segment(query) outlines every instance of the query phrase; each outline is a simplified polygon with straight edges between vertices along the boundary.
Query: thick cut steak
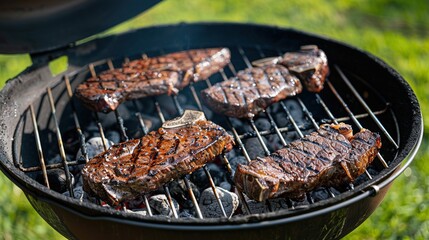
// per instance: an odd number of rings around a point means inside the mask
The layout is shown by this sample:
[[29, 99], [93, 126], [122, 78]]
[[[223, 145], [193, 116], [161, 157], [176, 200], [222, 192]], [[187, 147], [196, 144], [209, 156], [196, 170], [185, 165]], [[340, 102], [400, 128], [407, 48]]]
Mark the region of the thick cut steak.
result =
[[204, 103], [217, 113], [223, 114], [231, 117], [244, 118], [250, 118], [262, 111], [272, 104], [281, 100], [289, 96], [294, 96], [302, 91], [302, 86], [298, 78], [290, 74], [288, 70], [283, 66], [279, 65], [270, 65], [268, 66], [256, 67], [243, 70], [238, 72], [236, 77], [230, 79], [216, 84], [209, 88], [202, 91], [201, 93]]
[[102, 72], [97, 76], [90, 78], [78, 86], [75, 94], [89, 109], [99, 112], [108, 112], [114, 110], [123, 102], [127, 100], [164, 94], [175, 94], [181, 89], [185, 87], [191, 82], [199, 81], [207, 78], [221, 69], [230, 62], [230, 51], [226, 48], [213, 48], [209, 49], [198, 49], [178, 52], [156, 57], [140, 59], [124, 64], [122, 68], [115, 69]]
[[358, 133], [353, 136], [351, 126], [343, 123], [338, 124], [327, 124], [321, 125], [320, 129], [308, 135], [303, 138], [292, 142], [286, 148], [280, 149], [267, 157], [254, 159], [247, 165], [239, 165], [235, 174], [234, 180], [238, 189], [242, 191], [249, 197], [257, 201], [261, 201], [282, 195], [292, 198], [299, 198], [305, 193], [318, 187], [329, 186], [337, 187], [351, 182], [364, 172], [367, 167], [373, 160], [381, 147], [381, 142], [379, 134], [363, 129]]
[[200, 119], [192, 123], [188, 113], [201, 112], [193, 111], [186, 111], [183, 117], [168, 122], [156, 131], [152, 131], [142, 138], [120, 143], [91, 159], [82, 170], [84, 190], [90, 194], [96, 196], [112, 205], [133, 199], [143, 194], [157, 189], [174, 179], [177, 179], [200, 168], [206, 163], [211, 161], [224, 152], [231, 150], [233, 145], [233, 138], [221, 127], [209, 121]]
[[326, 77], [329, 73], [328, 61], [325, 53], [315, 45], [310, 45], [308, 46], [303, 46], [299, 52], [289, 52], [284, 54], [278, 63], [287, 67], [291, 73], [295, 74], [304, 84], [308, 91], [313, 92], [320, 92], [323, 88]]

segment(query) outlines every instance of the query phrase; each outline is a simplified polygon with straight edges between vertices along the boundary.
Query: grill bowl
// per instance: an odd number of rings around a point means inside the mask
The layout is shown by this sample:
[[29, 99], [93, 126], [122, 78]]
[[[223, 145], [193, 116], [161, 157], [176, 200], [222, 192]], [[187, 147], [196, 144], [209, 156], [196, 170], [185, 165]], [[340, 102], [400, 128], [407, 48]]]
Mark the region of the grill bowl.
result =
[[[291, 238], [340, 238], [359, 226], [375, 209], [382, 200], [394, 178], [405, 168], [398, 168], [404, 161], [407, 166], [412, 160], [422, 140], [422, 119], [419, 105], [415, 96], [408, 84], [399, 74], [379, 59], [367, 53], [342, 43], [296, 30], [246, 24], [202, 23], [152, 27], [94, 40], [78, 46], [53, 52], [50, 56], [41, 56], [35, 64], [7, 84], [1, 92], [0, 98], [3, 115], [0, 119], [2, 136], [0, 158], [2, 171], [23, 190], [32, 205], [46, 221], [66, 237], [82, 239], [96, 237], [111, 239], [119, 237], [131, 237], [186, 238], [193, 237], [243, 239], [266, 238], [278, 239]], [[332, 71], [329, 82], [333, 84], [355, 112], [362, 113], [358, 102], [342, 80], [342, 72], [350, 80], [369, 106], [380, 112], [377, 116], [399, 147], [395, 148], [384, 136], [382, 153], [389, 167], [384, 167], [379, 163], [372, 164], [376, 174], [358, 185], [352, 191], [344, 191], [335, 197], [289, 210], [224, 218], [199, 220], [169, 219], [158, 217], [146, 217], [114, 210], [70, 198], [51, 190], [34, 180], [34, 174], [22, 170], [30, 166], [38, 166], [38, 157], [29, 108], [30, 104], [34, 106], [39, 130], [46, 142], [41, 141], [43, 150], [56, 143], [56, 139], [48, 137], [55, 133], [55, 121], [52, 117], [46, 88], [51, 88], [61, 131], [74, 124], [70, 121], [71, 106], [64, 83], [64, 77], [74, 76], [71, 82], [72, 88], [89, 75], [88, 64], [105, 65], [105, 59], [121, 59], [146, 53], [160, 54], [160, 50], [167, 52], [185, 49], [224, 46], [232, 49], [233, 64], [237, 70], [247, 67], [240, 56], [240, 48], [250, 60], [258, 59], [258, 48], [267, 55], [296, 49], [305, 44], [316, 44], [327, 53]], [[70, 67], [67, 71], [57, 76], [51, 76], [46, 59], [67, 54]], [[321, 94], [333, 111], [342, 106], [326, 85]], [[363, 115], [359, 120], [367, 128], [374, 131], [381, 131], [371, 118]], [[77, 104], [76, 108], [81, 122], [86, 123], [91, 114]], [[313, 94], [305, 93], [301, 96], [304, 102], [316, 102]], [[220, 81], [216, 77], [211, 81]], [[343, 118], [351, 123], [350, 118]]]

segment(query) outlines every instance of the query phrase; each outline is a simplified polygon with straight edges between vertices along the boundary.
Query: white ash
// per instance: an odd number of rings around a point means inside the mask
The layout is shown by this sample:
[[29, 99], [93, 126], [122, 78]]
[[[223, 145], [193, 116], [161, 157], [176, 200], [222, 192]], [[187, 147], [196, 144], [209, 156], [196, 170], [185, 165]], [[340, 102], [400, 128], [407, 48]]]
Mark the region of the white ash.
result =
[[[170, 207], [167, 197], [163, 194], [159, 194], [150, 197], [149, 202], [150, 207], [155, 210], [161, 215], [169, 216], [173, 216], [173, 212], [171, 208]], [[179, 205], [175, 199], [173, 197], [172, 200], [174, 206], [176, 210], [176, 212], [179, 212]]]
[[[224, 217], [221, 209], [211, 188], [206, 188], [202, 193], [199, 201], [199, 205], [203, 216], [207, 218], [211, 218]], [[231, 217], [239, 205], [239, 200], [237, 195], [222, 188], [216, 187], [217, 193], [222, 203], [224, 209], [226, 213], [227, 217]]]
[[139, 214], [137, 215], [147, 216], [149, 215], [147, 210], [145, 209], [126, 209], [126, 212], [130, 213]]

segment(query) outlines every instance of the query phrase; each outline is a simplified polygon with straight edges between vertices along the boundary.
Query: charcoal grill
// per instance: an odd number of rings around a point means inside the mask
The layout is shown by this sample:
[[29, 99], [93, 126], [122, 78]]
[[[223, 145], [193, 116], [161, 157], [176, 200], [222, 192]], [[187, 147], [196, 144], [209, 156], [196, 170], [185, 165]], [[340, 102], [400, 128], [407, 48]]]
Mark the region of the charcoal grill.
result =
[[[32, 54], [34, 65], [9, 82], [1, 92], [1, 110], [4, 114], [0, 119], [1, 133], [1, 170], [23, 190], [31, 204], [46, 221], [67, 238], [127, 238], [147, 239], [153, 237], [182, 239], [195, 237], [212, 239], [225, 238], [234, 239], [341, 238], [361, 224], [376, 208], [384, 197], [393, 180], [411, 163], [421, 142], [423, 130], [420, 108], [414, 93], [404, 79], [394, 70], [382, 61], [368, 53], [343, 43], [297, 30], [249, 24], [215, 23], [194, 23], [149, 27], [121, 34], [96, 39], [74, 46], [55, 49]], [[358, 180], [345, 189], [322, 188], [307, 194], [303, 201], [284, 199], [286, 206], [282, 209], [275, 209], [267, 201], [264, 212], [254, 212], [247, 202], [245, 195], [238, 192], [241, 208], [231, 217], [227, 217], [218, 197], [217, 201], [224, 215], [218, 218], [204, 218], [191, 190], [188, 197], [195, 205], [195, 218], [180, 218], [174, 207], [172, 217], [160, 216], [148, 209], [148, 215], [144, 216], [126, 211], [126, 206], [116, 209], [103, 206], [99, 201], [89, 202], [74, 198], [73, 183], [77, 171], [87, 160], [85, 141], [94, 132], [103, 139], [104, 147], [107, 148], [106, 132], [114, 129], [120, 132], [121, 141], [141, 136], [157, 128], [156, 124], [148, 126], [147, 115], [161, 122], [178, 116], [189, 108], [203, 111], [209, 119], [225, 127], [236, 139], [235, 153], [250, 161], [252, 155], [264, 156], [328, 122], [345, 122], [351, 124], [356, 131], [363, 127], [381, 133], [383, 146], [375, 161]], [[89, 76], [94, 76], [101, 71], [118, 67], [124, 62], [143, 57], [149, 57], [181, 50], [210, 47], [229, 47], [233, 58], [227, 67], [204, 81], [192, 84], [174, 96], [161, 96], [130, 101], [123, 104], [114, 112], [108, 114], [91, 112], [72, 96], [75, 87]], [[201, 103], [199, 95], [201, 90], [235, 75], [237, 71], [251, 66], [253, 60], [280, 55], [285, 52], [298, 50], [300, 45], [316, 44], [326, 52], [331, 70], [323, 91], [317, 94], [306, 92], [275, 104], [253, 119], [239, 120], [214, 114]], [[53, 169], [64, 169], [67, 195], [54, 191], [46, 173]], [[59, 56], [67, 56], [69, 65], [66, 71], [56, 76], [51, 75], [48, 65], [49, 61]], [[77, 152], [68, 147], [70, 134], [77, 137], [77, 146], [82, 148], [82, 160], [70, 159], [69, 155]], [[231, 176], [230, 155], [221, 156], [220, 162], [226, 174]], [[212, 190], [217, 191], [209, 170], [204, 169]], [[172, 200], [168, 183], [163, 191], [172, 207]], [[269, 123], [269, 127], [257, 126], [261, 119]], [[189, 189], [189, 177], [181, 179]], [[270, 138], [276, 138], [277, 145], [266, 141]], [[250, 138], [257, 145], [246, 145]], [[96, 126], [97, 131], [89, 131]]]

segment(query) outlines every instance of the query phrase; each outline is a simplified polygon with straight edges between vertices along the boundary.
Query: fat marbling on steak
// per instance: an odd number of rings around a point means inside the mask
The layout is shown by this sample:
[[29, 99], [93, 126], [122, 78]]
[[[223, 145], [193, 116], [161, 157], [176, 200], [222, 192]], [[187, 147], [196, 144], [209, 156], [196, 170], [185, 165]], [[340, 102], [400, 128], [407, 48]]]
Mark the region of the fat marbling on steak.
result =
[[84, 167], [82, 171], [84, 191], [96, 196], [112, 205], [133, 199], [143, 194], [157, 189], [174, 179], [190, 173], [200, 168], [206, 163], [212, 161], [219, 155], [232, 149], [233, 139], [223, 128], [203, 118], [202, 112], [187, 110], [183, 116], [177, 119], [166, 121], [160, 129], [151, 132], [139, 139], [130, 140], [113, 146], [109, 149], [90, 160]]
[[217, 113], [223, 114], [231, 117], [244, 118], [251, 118], [259, 112], [264, 110], [272, 104], [288, 97], [298, 94], [302, 91], [302, 86], [298, 78], [290, 74], [288, 70], [283, 66], [279, 65], [268, 65], [266, 66], [250, 68], [238, 72], [236, 77], [230, 79], [216, 84], [202, 91], [201, 94], [204, 103]]
[[226, 48], [212, 48], [208, 49], [199, 49], [176, 52], [161, 56], [135, 60], [124, 64], [121, 68], [109, 70], [102, 72], [97, 76], [91, 77], [77, 87], [75, 94], [89, 109], [99, 112], [108, 112], [114, 110], [123, 102], [127, 100], [164, 94], [175, 94], [181, 89], [185, 87], [191, 82], [195, 82], [207, 78], [221, 69], [230, 62], [230, 51]]
[[292, 198], [300, 198], [307, 192], [319, 187], [337, 187], [351, 182], [364, 172], [365, 170], [373, 160], [381, 147], [381, 142], [379, 134], [363, 129], [353, 136], [351, 125], [340, 123], [341, 124], [321, 125], [320, 129], [300, 139], [293, 141], [286, 147], [275, 152], [267, 157], [254, 159], [247, 165], [239, 165], [235, 174], [234, 179], [237, 188], [245, 193], [249, 198], [260, 201], [279, 196], [284, 196]]

